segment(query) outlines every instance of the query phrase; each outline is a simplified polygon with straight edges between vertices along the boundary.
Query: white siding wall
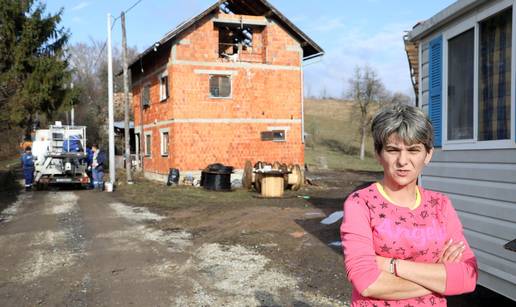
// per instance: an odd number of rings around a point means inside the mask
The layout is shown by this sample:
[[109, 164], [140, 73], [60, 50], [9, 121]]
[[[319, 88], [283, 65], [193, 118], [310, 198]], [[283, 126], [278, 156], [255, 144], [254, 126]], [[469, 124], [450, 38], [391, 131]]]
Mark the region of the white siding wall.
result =
[[[478, 260], [480, 272], [479, 284], [491, 289], [516, 301], [516, 252], [506, 250], [502, 245], [516, 238], [516, 149], [444, 150], [437, 148], [432, 161], [423, 173], [421, 183], [425, 188], [441, 192], [449, 196], [463, 224], [465, 234]], [[455, 26], [465, 19], [478, 14], [485, 14], [495, 5], [503, 1], [496, 0], [487, 2], [484, 6], [457, 19], [450, 21], [449, 25], [421, 39], [420, 65], [421, 73], [420, 82], [421, 86], [419, 99], [422, 107], [427, 114], [429, 101], [428, 62], [428, 41], [433, 37]], [[516, 41], [512, 41], [513, 48], [516, 48]]]
[[428, 189], [445, 193], [451, 200], [463, 224], [465, 235], [474, 251], [478, 261], [480, 272], [479, 283], [516, 301], [516, 252], [509, 251], [503, 248], [504, 244], [516, 238], [516, 150], [512, 149], [506, 150], [448, 151], [437, 150], [432, 161], [425, 171], [422, 177], [422, 185]]

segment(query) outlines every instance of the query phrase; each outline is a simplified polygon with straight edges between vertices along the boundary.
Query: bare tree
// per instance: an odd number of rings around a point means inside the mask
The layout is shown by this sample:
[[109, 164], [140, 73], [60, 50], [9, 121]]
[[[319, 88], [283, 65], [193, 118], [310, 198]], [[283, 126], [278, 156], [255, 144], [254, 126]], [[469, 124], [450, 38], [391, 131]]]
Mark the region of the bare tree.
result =
[[319, 98], [323, 100], [328, 99], [328, 91], [326, 86], [323, 86], [323, 87], [320, 92], [320, 96]]
[[397, 104], [414, 105], [414, 102], [412, 98], [408, 95], [402, 92], [395, 92], [391, 94], [392, 93], [386, 92], [387, 96], [385, 97], [384, 102], [391, 104]]
[[359, 114], [360, 126], [359, 124], [360, 134], [360, 159], [363, 160], [365, 156], [365, 144], [367, 132], [372, 120], [373, 107], [375, 104], [379, 105], [382, 101], [382, 96], [384, 96], [386, 92], [384, 87], [376, 71], [367, 65], [362, 67], [356, 66], [352, 78], [349, 79], [349, 90], [348, 94], [349, 98], [353, 100], [355, 109]]
[[[107, 62], [105, 58], [105, 50], [103, 42], [93, 40], [88, 43], [77, 43], [69, 47], [70, 59], [70, 63], [74, 70], [73, 78], [74, 86], [80, 89], [79, 103], [75, 110], [76, 122], [87, 126], [87, 131], [88, 139], [92, 142], [98, 143], [103, 146], [107, 146], [107, 133], [106, 129], [107, 125]], [[113, 47], [113, 67], [115, 72], [122, 71], [122, 53], [120, 48]], [[117, 75], [114, 79], [114, 88], [115, 92], [120, 92], [123, 88], [123, 78]], [[128, 60], [134, 58], [137, 54], [137, 49], [133, 47], [128, 49]], [[122, 114], [122, 110], [117, 110]], [[118, 116], [119, 119], [124, 117]]]

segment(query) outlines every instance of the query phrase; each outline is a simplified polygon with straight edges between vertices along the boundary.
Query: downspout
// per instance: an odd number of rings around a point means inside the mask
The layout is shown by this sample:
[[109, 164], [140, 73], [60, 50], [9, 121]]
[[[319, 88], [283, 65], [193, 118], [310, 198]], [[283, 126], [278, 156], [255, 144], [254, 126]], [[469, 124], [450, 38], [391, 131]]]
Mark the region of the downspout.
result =
[[[301, 138], [302, 144], [305, 144], [305, 131], [304, 110], [304, 68], [303, 70], [304, 65], [303, 62], [320, 56], [324, 55], [324, 52], [322, 52], [303, 58], [303, 49], [301, 49], [300, 54], [300, 75], [301, 81], [300, 79], [301, 87], [301, 118], [302, 132], [301, 130], [302, 135]], [[314, 63], [309, 63], [312, 64]]]
[[302, 58], [303, 52], [301, 48], [300, 55], [300, 78], [301, 92], [300, 90], [301, 98], [301, 138], [302, 144], [305, 144], [305, 133], [304, 112], [304, 81], [303, 60], [303, 56]]

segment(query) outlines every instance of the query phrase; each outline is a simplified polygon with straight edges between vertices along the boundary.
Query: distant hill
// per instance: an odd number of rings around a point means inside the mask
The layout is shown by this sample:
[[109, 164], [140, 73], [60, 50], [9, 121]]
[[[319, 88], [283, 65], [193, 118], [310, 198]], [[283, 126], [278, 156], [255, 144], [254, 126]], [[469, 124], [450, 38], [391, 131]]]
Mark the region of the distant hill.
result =
[[373, 141], [371, 135], [368, 136], [366, 144], [366, 158], [363, 162], [358, 158], [360, 146], [359, 137], [359, 125], [358, 114], [353, 114], [353, 103], [349, 101], [337, 100], [327, 100], [305, 99], [305, 131], [306, 135], [305, 159], [307, 164], [312, 167], [318, 168], [341, 169], [377, 171], [382, 170], [374, 158]]

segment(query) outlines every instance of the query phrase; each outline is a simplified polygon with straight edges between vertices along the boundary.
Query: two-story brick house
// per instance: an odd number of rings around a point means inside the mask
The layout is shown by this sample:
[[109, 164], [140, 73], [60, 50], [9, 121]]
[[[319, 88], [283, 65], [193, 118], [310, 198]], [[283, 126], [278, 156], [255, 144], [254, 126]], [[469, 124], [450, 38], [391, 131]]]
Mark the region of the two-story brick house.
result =
[[159, 179], [173, 167], [185, 172], [195, 173], [209, 164], [218, 162], [242, 169], [246, 160], [279, 161], [286, 163], [304, 164], [303, 119], [303, 61], [323, 55], [323, 50], [268, 2], [263, 0], [230, 0], [219, 1], [202, 13], [177, 27], [137, 57], [131, 64], [133, 104], [136, 131], [144, 154], [144, 170], [147, 177]]

